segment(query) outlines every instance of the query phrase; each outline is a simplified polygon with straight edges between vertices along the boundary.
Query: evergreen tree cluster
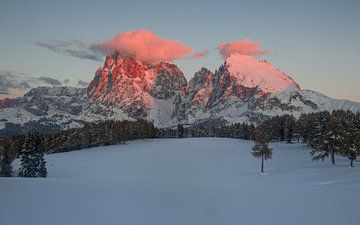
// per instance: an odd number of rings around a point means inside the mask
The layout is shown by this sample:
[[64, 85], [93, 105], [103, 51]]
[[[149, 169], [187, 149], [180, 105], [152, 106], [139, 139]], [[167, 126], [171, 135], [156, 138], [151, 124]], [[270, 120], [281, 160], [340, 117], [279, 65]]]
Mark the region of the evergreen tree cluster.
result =
[[262, 125], [269, 136], [271, 141], [285, 141], [288, 143], [295, 141], [308, 144], [311, 148], [310, 154], [313, 160], [320, 160], [324, 161], [326, 158], [330, 157], [332, 163], [335, 164], [335, 157], [340, 156], [347, 157], [350, 161], [350, 167], [360, 154], [360, 113], [354, 113], [350, 111], [336, 110], [332, 112], [326, 111], [301, 115], [297, 121], [292, 115], [275, 116], [263, 121]]
[[275, 116], [268, 119], [262, 122], [261, 125], [269, 137], [269, 140], [274, 141], [286, 141], [287, 143], [291, 143], [295, 137], [298, 140], [299, 136], [297, 129], [296, 122], [297, 122], [294, 116], [290, 115], [284, 115], [282, 116]]
[[205, 123], [200, 123], [189, 125], [178, 125], [177, 127], [167, 128], [163, 128], [158, 130], [158, 137], [163, 138], [181, 138], [202, 137], [218, 137], [235, 138], [249, 140], [254, 140], [255, 136], [255, 125], [253, 124], [242, 123], [226, 124], [225, 122], [213, 124]]
[[45, 147], [49, 153], [70, 151], [93, 147], [121, 144], [129, 140], [149, 138], [153, 138], [157, 136], [157, 129], [153, 125], [153, 124], [145, 120], [129, 121], [115, 121], [112, 120], [99, 123], [87, 124], [81, 128], [67, 130], [59, 134], [52, 134], [44, 136]]
[[[52, 134], [37, 134], [20, 135], [12, 137], [0, 137], [0, 176], [11, 176], [12, 170], [11, 164], [15, 159], [15, 158], [20, 156], [27, 168], [32, 168], [39, 164], [35, 162], [38, 154], [36, 149], [41, 149], [41, 153], [52, 153], [65, 152], [87, 148], [109, 145], [120, 144], [129, 140], [149, 138], [154, 138], [158, 136], [158, 130], [154, 127], [152, 123], [145, 120], [138, 120], [134, 121], [107, 121], [99, 123], [86, 124], [84, 127], [66, 130], [60, 133]], [[32, 177], [38, 175], [33, 173], [31, 169], [26, 169], [20, 172], [20, 176], [28, 176]]]
[[303, 142], [308, 144], [312, 149], [310, 152], [313, 160], [320, 160], [324, 161], [324, 159], [330, 157], [332, 163], [335, 164], [335, 157], [340, 156], [347, 157], [350, 161], [350, 166], [353, 167], [353, 162], [360, 154], [360, 113], [355, 114], [349, 111], [338, 110], [331, 113], [327, 112], [322, 112], [303, 115], [298, 119], [297, 128], [299, 135]]

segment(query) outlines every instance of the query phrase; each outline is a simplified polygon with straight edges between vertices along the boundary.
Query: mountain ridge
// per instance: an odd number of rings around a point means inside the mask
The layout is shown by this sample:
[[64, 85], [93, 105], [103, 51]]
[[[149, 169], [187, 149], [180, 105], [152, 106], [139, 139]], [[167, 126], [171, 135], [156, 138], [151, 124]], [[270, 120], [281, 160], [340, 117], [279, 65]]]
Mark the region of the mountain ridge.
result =
[[140, 61], [132, 57], [123, 57], [114, 53], [107, 56], [103, 66], [97, 70], [87, 89], [81, 88], [55, 87], [41, 87], [33, 89], [20, 98], [2, 100], [0, 106], [0, 134], [6, 134], [12, 129], [14, 133], [34, 129], [35, 124], [40, 124], [44, 127], [52, 127], [59, 130], [82, 126], [87, 123], [112, 119], [117, 120], [142, 118], [152, 122], [158, 127], [171, 127], [180, 124], [195, 124], [199, 121], [221, 120], [227, 123], [246, 122], [257, 123], [268, 117], [277, 115], [290, 114], [298, 117], [303, 113], [308, 113], [322, 111], [330, 111], [340, 109], [360, 112], [360, 103], [347, 100], [336, 100], [314, 91], [301, 89], [299, 84], [288, 75], [276, 68], [266, 61], [260, 61], [249, 56], [233, 55], [227, 58], [224, 63], [214, 72], [202, 67], [188, 82], [181, 70], [174, 63], [164, 62], [153, 64]]

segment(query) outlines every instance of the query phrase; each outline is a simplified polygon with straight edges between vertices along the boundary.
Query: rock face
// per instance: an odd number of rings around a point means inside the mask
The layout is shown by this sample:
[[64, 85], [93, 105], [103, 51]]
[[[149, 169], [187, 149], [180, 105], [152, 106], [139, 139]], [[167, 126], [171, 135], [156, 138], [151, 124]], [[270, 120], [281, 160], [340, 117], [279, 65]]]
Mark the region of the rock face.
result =
[[259, 61], [249, 56], [237, 55], [232, 55], [214, 72], [202, 67], [187, 84], [184, 74], [176, 65], [166, 62], [154, 64], [139, 61], [132, 57], [122, 57], [115, 53], [107, 56], [104, 65], [96, 71], [94, 79], [90, 83], [87, 89], [64, 87], [42, 87], [33, 89], [23, 96], [15, 99], [0, 99], [0, 135], [11, 135], [23, 132], [38, 130], [52, 131], [82, 126], [86, 123], [107, 120], [118, 120], [142, 118], [153, 122], [156, 127], [168, 127], [175, 126], [179, 123], [183, 124], [206, 123], [211, 124], [215, 121], [221, 121], [226, 123], [243, 122], [258, 122], [270, 116], [288, 114], [298, 117], [303, 113], [308, 113], [320, 111], [330, 111], [340, 109], [360, 112], [360, 103], [343, 100], [335, 100], [313, 91], [301, 90], [299, 85], [289, 76], [265, 61]]
[[121, 57], [117, 54], [107, 55], [104, 66], [98, 69], [93, 80], [88, 87], [88, 94], [92, 102], [100, 102], [104, 104], [117, 107], [125, 111], [131, 116], [136, 118], [149, 116], [149, 111], [155, 106], [157, 99], [169, 99], [175, 96], [181, 89], [187, 85], [186, 78], [180, 69], [174, 64], [162, 62], [154, 65], [147, 63], [138, 61], [131, 57]]
[[300, 91], [300, 86], [287, 75], [274, 67], [266, 61], [259, 61], [249, 56], [239, 55], [235, 54], [226, 59], [225, 63], [214, 73], [205, 68], [200, 69], [189, 82], [187, 89], [187, 93], [182, 97], [182, 105], [181, 117], [191, 123], [199, 119], [223, 117], [230, 121], [253, 112], [262, 105], [271, 95], [275, 95], [290, 88], [294, 90]]

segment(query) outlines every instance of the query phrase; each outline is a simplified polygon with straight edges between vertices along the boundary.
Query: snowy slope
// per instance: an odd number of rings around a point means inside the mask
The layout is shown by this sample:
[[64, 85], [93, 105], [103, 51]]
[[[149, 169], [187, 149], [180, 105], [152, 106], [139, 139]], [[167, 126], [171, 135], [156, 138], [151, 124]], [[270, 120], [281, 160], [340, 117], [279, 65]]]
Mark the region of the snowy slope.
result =
[[100, 224], [113, 225], [123, 224], [130, 225], [180, 225], [189, 224], [204, 225], [235, 224], [258, 225], [262, 224], [273, 225], [317, 225], [321, 224], [334, 225], [344, 224], [355, 225], [359, 224], [358, 209], [360, 194], [360, 161], [355, 162], [356, 168], [349, 168], [347, 159], [338, 159], [338, 165], [332, 166], [327, 160], [323, 163], [310, 160], [308, 150], [304, 145], [271, 144], [274, 149], [274, 158], [265, 164], [266, 175], [259, 175], [260, 161], [252, 157], [249, 152], [252, 142], [242, 140], [228, 139], [202, 138], [204, 139], [160, 139], [131, 142], [125, 145], [103, 147], [46, 156], [49, 177], [44, 179], [0, 178], [0, 198], [2, 202], [0, 209], [1, 224], [12, 225], [30, 224], [43, 225], [96, 225]]
[[242, 86], [250, 88], [256, 88], [260, 90], [265, 93], [275, 93], [283, 90], [290, 86], [295, 88], [300, 89], [300, 87], [291, 77], [284, 73], [279, 70], [266, 61], [260, 61], [250, 56], [237, 54], [233, 54], [226, 59], [225, 65], [230, 73], [230, 75], [237, 78], [237, 82], [241, 84]]

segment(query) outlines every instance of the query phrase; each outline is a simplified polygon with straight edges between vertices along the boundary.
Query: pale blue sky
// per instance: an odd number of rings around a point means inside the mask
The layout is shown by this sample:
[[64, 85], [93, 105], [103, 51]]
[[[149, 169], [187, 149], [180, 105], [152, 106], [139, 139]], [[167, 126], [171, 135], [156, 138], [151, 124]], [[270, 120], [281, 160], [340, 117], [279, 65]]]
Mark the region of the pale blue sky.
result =
[[299, 1], [259, 1], [167, 1], [74, 1], [1, 0], [0, 5], [0, 70], [10, 70], [36, 76], [48, 76], [60, 79], [68, 78], [73, 79], [91, 80], [97, 67], [103, 63], [94, 61], [63, 55], [35, 45], [34, 42], [47, 42], [53, 40], [84, 40], [89, 42], [109, 39], [117, 33], [141, 29], [148, 29], [163, 38], [178, 40], [196, 50], [209, 49], [209, 56], [200, 60], [181, 60], [176, 61], [189, 79], [202, 65], [214, 71], [223, 61], [215, 48], [221, 43], [237, 39], [249, 38], [254, 41], [259, 41], [262, 47], [271, 53], [264, 57], [281, 70], [289, 74], [304, 88], [318, 91], [335, 98], [344, 98], [360, 101], [360, 65], [359, 61], [360, 43], [360, 1], [307, 0]]

